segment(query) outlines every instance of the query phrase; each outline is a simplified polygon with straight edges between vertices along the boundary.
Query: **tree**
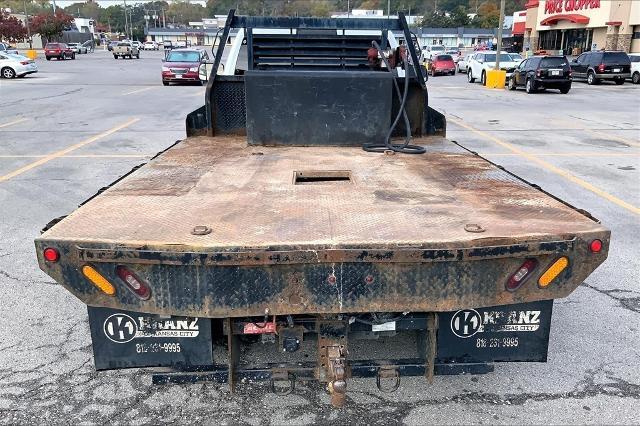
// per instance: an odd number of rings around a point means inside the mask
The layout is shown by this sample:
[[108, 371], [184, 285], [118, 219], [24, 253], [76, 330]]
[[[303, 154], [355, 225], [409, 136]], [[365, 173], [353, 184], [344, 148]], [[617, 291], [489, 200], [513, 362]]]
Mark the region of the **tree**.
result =
[[450, 19], [446, 16], [444, 12], [439, 12], [435, 11], [430, 14], [424, 16], [421, 24], [423, 27], [438, 28], [446, 28], [450, 27]]
[[0, 0], [0, 9], [10, 9], [12, 13], [19, 13], [21, 14], [25, 12], [25, 7], [26, 5], [26, 10], [29, 15], [34, 15], [42, 13], [51, 12], [52, 8], [48, 0], [39, 0], [35, 1], [31, 0], [26, 0], [26, 2], [22, 0]]
[[485, 1], [479, 5], [478, 10], [478, 15], [475, 16], [471, 23], [472, 26], [483, 28], [497, 28], [499, 24], [499, 20], [500, 13], [499, 9], [497, 5], [494, 1], [488, 0], [490, 1]]
[[467, 26], [470, 20], [467, 14], [466, 8], [464, 6], [460, 5], [451, 12], [449, 16], [449, 21], [450, 27], [456, 28], [461, 27]]
[[62, 32], [66, 29], [70, 28], [73, 21], [73, 17], [67, 14], [61, 9], [57, 9], [56, 14], [40, 14], [35, 16], [31, 21], [32, 32], [40, 34], [47, 41], [55, 39], [61, 36]]
[[99, 21], [101, 17], [101, 13], [103, 10], [97, 2], [93, 0], [89, 0], [85, 2], [80, 2], [74, 3], [64, 8], [65, 12], [73, 16], [88, 18], [92, 18]]
[[24, 39], [27, 35], [27, 31], [21, 20], [13, 16], [10, 16], [8, 12], [0, 11], [0, 40], [6, 40], [11, 42], [15, 42]]

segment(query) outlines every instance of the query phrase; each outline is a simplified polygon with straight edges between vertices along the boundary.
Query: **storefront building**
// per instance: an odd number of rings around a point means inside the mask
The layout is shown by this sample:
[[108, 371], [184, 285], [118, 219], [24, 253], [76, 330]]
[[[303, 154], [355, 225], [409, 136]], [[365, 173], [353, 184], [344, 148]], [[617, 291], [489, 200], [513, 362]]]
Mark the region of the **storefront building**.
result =
[[526, 17], [523, 38], [523, 50], [531, 52], [544, 52], [557, 54], [576, 55], [588, 50], [618, 50], [635, 53], [640, 52], [640, 1], [616, 0], [529, 0], [526, 4]]

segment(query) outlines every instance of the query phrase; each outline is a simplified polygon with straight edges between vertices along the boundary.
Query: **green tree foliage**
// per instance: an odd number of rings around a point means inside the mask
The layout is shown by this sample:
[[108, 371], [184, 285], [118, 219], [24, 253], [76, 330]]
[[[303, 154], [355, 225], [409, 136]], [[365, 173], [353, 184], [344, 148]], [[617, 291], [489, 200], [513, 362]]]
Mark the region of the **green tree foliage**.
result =
[[0, 0], [0, 9], [9, 9], [13, 13], [20, 14], [24, 14], [25, 10], [25, 4], [26, 2], [26, 10], [29, 15], [35, 15], [48, 12], [52, 13], [53, 10], [51, 5], [48, 0], [28, 0], [25, 2], [22, 0]]
[[31, 21], [31, 32], [39, 34], [47, 41], [54, 40], [61, 36], [61, 35], [64, 30], [69, 29], [73, 21], [73, 17], [64, 12], [62, 9], [57, 9], [55, 15], [51, 13], [41, 14], [34, 16]]
[[85, 2], [80, 2], [74, 3], [64, 8], [66, 13], [75, 17], [92, 18], [97, 20], [100, 16], [103, 9], [100, 6], [95, 0], [89, 0]]
[[478, 14], [471, 23], [474, 27], [475, 26], [482, 28], [497, 28], [499, 25], [499, 21], [500, 11], [498, 6], [495, 2], [491, 1], [486, 1], [481, 3], [478, 9]]
[[27, 35], [26, 29], [21, 20], [16, 18], [17, 17], [10, 16], [8, 12], [4, 12], [0, 10], [0, 40], [4, 40], [13, 42], [18, 41], [24, 39]]

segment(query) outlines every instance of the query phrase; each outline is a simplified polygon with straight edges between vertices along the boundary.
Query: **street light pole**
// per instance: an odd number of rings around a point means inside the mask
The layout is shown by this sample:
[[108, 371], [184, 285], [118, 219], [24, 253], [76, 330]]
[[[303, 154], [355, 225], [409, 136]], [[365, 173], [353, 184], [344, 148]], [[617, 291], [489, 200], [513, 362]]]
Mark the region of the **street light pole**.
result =
[[504, 18], [505, 10], [505, 0], [501, 0], [500, 5], [500, 15], [498, 28], [497, 35], [497, 47], [496, 56], [495, 69], [498, 70], [500, 69], [500, 53], [502, 49], [502, 35]]

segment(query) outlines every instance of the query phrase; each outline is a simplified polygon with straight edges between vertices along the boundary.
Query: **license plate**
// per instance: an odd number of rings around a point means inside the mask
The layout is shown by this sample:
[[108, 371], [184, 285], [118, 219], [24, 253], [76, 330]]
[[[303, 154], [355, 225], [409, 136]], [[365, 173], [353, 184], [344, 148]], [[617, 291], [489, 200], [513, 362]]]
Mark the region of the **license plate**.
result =
[[614, 67], [613, 72], [619, 72], [622, 70], [619, 68], [615, 68]]
[[558, 76], [560, 75], [560, 71], [558, 70], [551, 70], [551, 75]]
[[181, 79], [183, 76], [179, 74], [177, 74], [176, 77], [177, 79]]

